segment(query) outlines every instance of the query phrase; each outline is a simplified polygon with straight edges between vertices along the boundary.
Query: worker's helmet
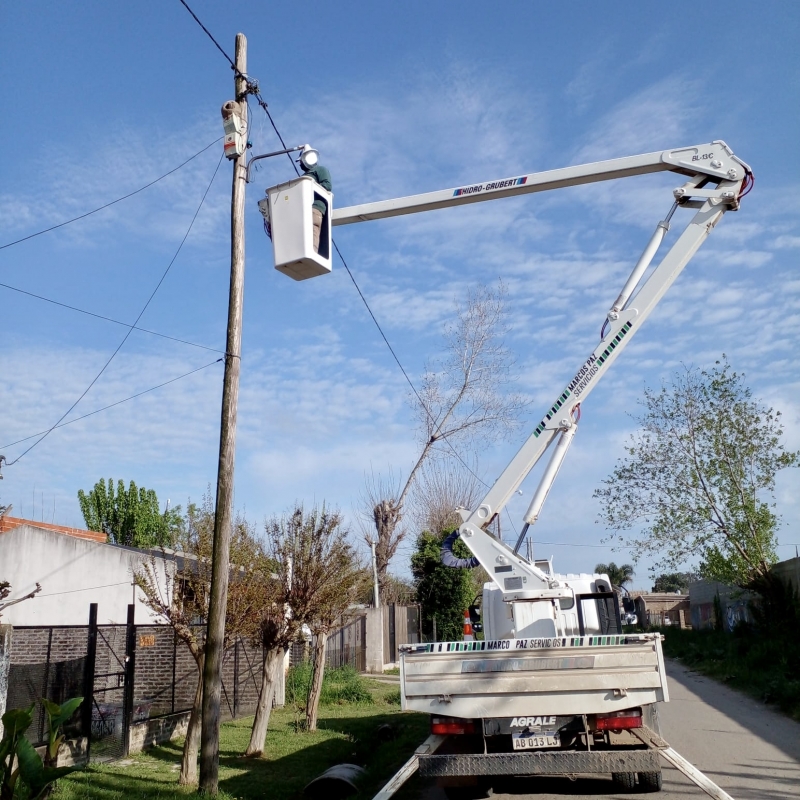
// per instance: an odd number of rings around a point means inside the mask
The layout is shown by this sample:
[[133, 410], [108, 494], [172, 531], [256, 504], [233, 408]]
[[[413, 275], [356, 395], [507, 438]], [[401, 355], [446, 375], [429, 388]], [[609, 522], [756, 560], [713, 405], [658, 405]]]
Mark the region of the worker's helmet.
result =
[[299, 162], [303, 171], [308, 171], [316, 166], [319, 161], [319, 153], [309, 145], [307, 143], [301, 152]]

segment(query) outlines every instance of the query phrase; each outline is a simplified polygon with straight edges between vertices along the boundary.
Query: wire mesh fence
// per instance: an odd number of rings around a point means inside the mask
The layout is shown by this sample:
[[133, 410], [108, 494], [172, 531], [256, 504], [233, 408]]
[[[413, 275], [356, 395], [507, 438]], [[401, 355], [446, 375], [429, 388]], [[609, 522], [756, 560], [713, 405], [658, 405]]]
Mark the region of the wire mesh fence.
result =
[[[82, 696], [85, 701], [63, 732], [70, 738], [87, 737], [92, 760], [109, 760], [128, 754], [133, 729], [191, 711], [199, 678], [198, 666], [187, 643], [168, 625], [135, 625], [130, 605], [128, 625], [96, 625], [97, 610], [95, 605], [88, 626], [25, 626], [12, 629], [7, 709], [35, 706], [35, 719], [27, 734], [34, 745], [44, 744], [49, 733], [40, 700], [46, 698], [60, 704], [73, 697]], [[260, 691], [265, 654], [262, 647], [239, 638], [223, 655], [221, 718], [235, 718], [255, 713]], [[351, 618], [329, 635], [325, 665], [332, 668], [349, 665], [361, 673], [367, 669], [367, 619], [361, 614]], [[418, 640], [419, 607], [392, 606], [384, 607], [384, 654], [396, 657], [398, 644]], [[298, 641], [291, 646], [290, 661], [293, 665], [312, 658], [311, 641]], [[197, 626], [197, 638], [202, 638], [203, 626]], [[152, 741], [152, 735], [138, 737]]]
[[[34, 719], [27, 736], [34, 745], [45, 744], [48, 733], [41, 698], [60, 703], [79, 695], [85, 698], [82, 706], [63, 730], [68, 738], [89, 737], [91, 760], [110, 760], [126, 755], [130, 746], [131, 729], [174, 715], [181, 715], [191, 711], [199, 678], [198, 666], [187, 644], [167, 625], [133, 625], [132, 614], [127, 625], [47, 626], [24, 626], [13, 628], [8, 682], [7, 709], [34, 706]], [[223, 655], [221, 718], [228, 719], [254, 714], [261, 685], [264, 660], [263, 648], [239, 638]], [[198, 625], [197, 634], [202, 637], [203, 627]]]
[[[35, 707], [33, 722], [27, 733], [29, 740], [36, 746], [46, 743], [48, 734], [46, 717], [40, 701], [44, 696], [59, 705], [69, 698], [83, 695], [86, 666], [86, 629], [60, 626], [50, 626], [42, 628], [31, 629], [27, 636], [21, 628], [14, 631], [12, 657], [8, 675], [7, 709]], [[77, 714], [65, 727], [65, 733], [70, 736], [84, 735], [81, 717]]]

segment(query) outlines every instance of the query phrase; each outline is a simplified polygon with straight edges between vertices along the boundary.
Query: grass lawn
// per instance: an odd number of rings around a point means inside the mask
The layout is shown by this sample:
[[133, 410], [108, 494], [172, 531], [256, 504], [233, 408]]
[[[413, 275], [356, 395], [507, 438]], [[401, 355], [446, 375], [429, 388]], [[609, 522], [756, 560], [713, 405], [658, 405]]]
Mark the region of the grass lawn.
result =
[[[365, 680], [374, 701], [320, 706], [318, 731], [309, 733], [298, 729], [302, 716], [296, 708], [289, 705], [272, 713], [264, 756], [258, 759], [242, 758], [249, 739], [252, 716], [224, 723], [221, 729], [220, 800], [259, 798], [282, 800], [301, 797], [304, 786], [329, 767], [338, 763], [354, 763], [366, 767], [367, 774], [357, 798], [371, 798], [408, 758], [429, 733], [429, 718], [425, 715], [399, 712], [399, 688], [391, 684]], [[147, 798], [166, 800], [200, 796], [177, 785], [182, 741], [174, 741], [118, 763], [94, 765], [59, 781], [52, 800], [101, 800]], [[395, 739], [381, 742], [375, 731], [386, 722], [394, 729]], [[403, 799], [419, 796], [417, 778], [396, 797]]]

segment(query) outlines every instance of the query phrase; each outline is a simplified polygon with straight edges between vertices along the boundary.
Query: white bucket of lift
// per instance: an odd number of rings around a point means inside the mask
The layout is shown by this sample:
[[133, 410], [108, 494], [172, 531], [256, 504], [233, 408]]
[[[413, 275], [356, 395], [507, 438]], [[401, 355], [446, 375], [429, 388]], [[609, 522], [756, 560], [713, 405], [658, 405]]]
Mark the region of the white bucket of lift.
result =
[[[270, 208], [269, 219], [272, 237], [275, 269], [298, 281], [324, 274], [330, 273], [332, 268], [331, 253], [332, 246], [331, 221], [333, 195], [308, 176], [302, 176], [286, 183], [272, 187], [267, 190]], [[318, 253], [314, 251], [313, 236], [312, 205], [315, 199], [322, 199], [328, 207], [323, 219]]]

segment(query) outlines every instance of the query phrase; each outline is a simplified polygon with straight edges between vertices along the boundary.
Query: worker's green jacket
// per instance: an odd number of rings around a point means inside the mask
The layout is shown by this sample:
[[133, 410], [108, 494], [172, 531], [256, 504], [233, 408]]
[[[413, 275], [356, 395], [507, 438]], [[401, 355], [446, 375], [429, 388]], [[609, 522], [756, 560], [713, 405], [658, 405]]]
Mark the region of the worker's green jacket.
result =
[[[332, 184], [330, 172], [325, 166], [317, 165], [305, 171], [305, 175], [312, 177], [318, 184], [329, 191], [332, 191]], [[316, 199], [311, 206], [317, 209], [324, 214], [326, 210], [326, 205], [324, 201], [320, 199]]]

